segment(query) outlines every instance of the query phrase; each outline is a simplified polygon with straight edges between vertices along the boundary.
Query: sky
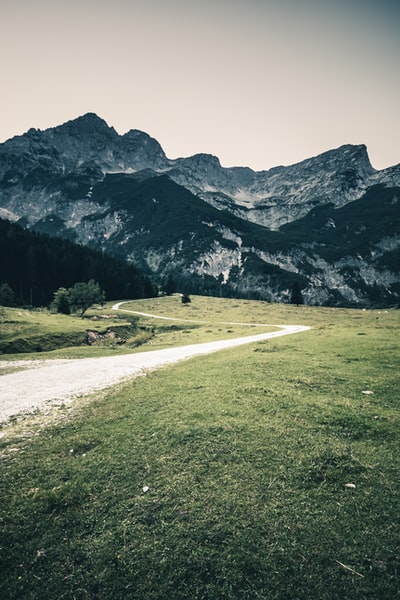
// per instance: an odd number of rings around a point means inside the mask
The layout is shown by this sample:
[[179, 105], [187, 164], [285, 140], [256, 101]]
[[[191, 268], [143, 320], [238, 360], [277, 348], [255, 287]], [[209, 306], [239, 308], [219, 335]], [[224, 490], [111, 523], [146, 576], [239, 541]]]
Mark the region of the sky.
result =
[[400, 1], [383, 0], [0, 0], [0, 55], [1, 59], [0, 142], [33, 128], [43, 129], [56, 126], [88, 112], [94, 112], [122, 134], [131, 129], [143, 130], [157, 139], [170, 159], [204, 152], [218, 156], [223, 166], [247, 166], [257, 170], [292, 164], [345, 144], [366, 144], [372, 165], [378, 170], [400, 163]]

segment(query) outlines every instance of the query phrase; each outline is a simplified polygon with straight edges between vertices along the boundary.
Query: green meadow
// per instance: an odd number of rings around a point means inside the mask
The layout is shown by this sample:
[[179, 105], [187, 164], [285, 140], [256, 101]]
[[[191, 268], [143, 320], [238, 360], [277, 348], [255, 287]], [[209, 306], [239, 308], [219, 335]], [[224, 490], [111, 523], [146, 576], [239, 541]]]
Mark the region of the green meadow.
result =
[[[120, 308], [179, 319], [171, 321], [102, 309], [118, 326], [132, 325], [142, 336], [140, 345], [75, 346], [69, 342], [64, 347], [40, 352], [40, 357], [80, 356], [139, 351], [257, 333], [280, 324], [310, 325], [309, 331], [197, 357], [123, 383], [106, 392], [77, 400], [72, 410], [57, 409], [57, 416], [35, 415], [3, 423], [0, 440], [0, 595], [3, 600], [82, 600], [87, 599], [116, 600], [382, 600], [400, 598], [400, 551], [399, 350], [400, 310], [369, 311], [270, 304], [263, 302], [196, 297], [186, 306], [175, 296], [130, 302]], [[64, 317], [86, 329], [99, 311], [94, 309], [87, 320]], [[30, 346], [29, 353], [1, 354], [0, 359], [34, 357]], [[43, 335], [50, 315], [44, 314], [37, 334]], [[16, 335], [9, 323], [7, 336]], [[3, 324], [13, 319], [3, 313]]]
[[101, 334], [112, 328], [126, 341], [138, 334], [137, 318], [130, 316], [122, 317], [117, 313], [97, 307], [90, 311], [90, 317], [83, 319], [76, 317], [50, 313], [47, 309], [27, 310], [16, 308], [0, 307], [0, 358], [12, 359], [91, 356], [106, 353], [107, 346], [114, 346], [113, 350], [117, 349], [119, 345], [104, 342], [93, 347], [88, 346], [87, 341], [88, 330]]

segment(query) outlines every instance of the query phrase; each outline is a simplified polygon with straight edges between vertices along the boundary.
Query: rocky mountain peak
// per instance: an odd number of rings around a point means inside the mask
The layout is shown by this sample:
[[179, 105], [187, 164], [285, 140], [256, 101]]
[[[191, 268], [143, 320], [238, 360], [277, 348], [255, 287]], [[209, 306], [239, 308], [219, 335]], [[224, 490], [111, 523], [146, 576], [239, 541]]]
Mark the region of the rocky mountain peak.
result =
[[[311, 160], [316, 161], [318, 158], [318, 163], [324, 164], [328, 167], [332, 167], [337, 169], [353, 167], [364, 176], [371, 176], [375, 173], [375, 169], [371, 165], [366, 145], [362, 144], [356, 145], [347, 144], [333, 150], [328, 151]], [[308, 161], [304, 161], [301, 165]]]
[[141, 130], [132, 129], [122, 136], [121, 141], [125, 150], [128, 154], [127, 163], [128, 167], [139, 169], [147, 168], [156, 169], [162, 169], [166, 167], [168, 160], [161, 146], [157, 140]]
[[180, 277], [182, 283], [196, 281], [201, 289], [279, 300], [287, 298], [294, 281], [301, 283], [304, 295], [309, 302], [353, 305], [396, 304], [400, 298], [399, 249], [400, 165], [381, 171], [372, 168], [365, 145], [344, 145], [293, 165], [258, 171], [245, 167], [224, 168], [216, 156], [200, 153], [186, 158], [168, 159], [158, 141], [142, 131], [134, 129], [121, 136], [93, 112], [43, 132], [33, 129], [0, 145], [0, 215], [40, 231], [70, 238], [136, 262], [156, 274], [159, 280], [173, 273]]
[[97, 116], [95, 113], [89, 112], [75, 119], [68, 121], [65, 123], [52, 129], [53, 132], [57, 132], [74, 136], [87, 135], [101, 135], [112, 136], [117, 135], [114, 129], [107, 124], [105, 120]]
[[183, 159], [178, 159], [177, 163], [184, 161], [184, 163], [190, 167], [196, 166], [197, 167], [206, 170], [210, 168], [216, 168], [220, 169], [221, 165], [219, 159], [215, 156], [211, 154], [205, 153], [199, 153]]

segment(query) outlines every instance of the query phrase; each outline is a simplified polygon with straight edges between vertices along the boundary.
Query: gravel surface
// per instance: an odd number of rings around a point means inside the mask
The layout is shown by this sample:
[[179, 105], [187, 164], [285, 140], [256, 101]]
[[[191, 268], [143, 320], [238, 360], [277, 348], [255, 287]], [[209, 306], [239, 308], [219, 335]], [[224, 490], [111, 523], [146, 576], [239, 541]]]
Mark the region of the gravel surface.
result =
[[[213, 342], [190, 345], [174, 348], [108, 357], [66, 360], [44, 360], [4, 362], [0, 360], [0, 421], [4, 421], [13, 416], [43, 408], [49, 404], [58, 404], [70, 401], [75, 397], [88, 394], [95, 391], [107, 388], [128, 377], [133, 377], [162, 366], [203, 354], [213, 353], [219, 350], [300, 332], [310, 328], [302, 326], [280, 326], [279, 331]], [[15, 368], [21, 369], [15, 372], [8, 372]], [[6, 375], [1, 373], [7, 369]]]

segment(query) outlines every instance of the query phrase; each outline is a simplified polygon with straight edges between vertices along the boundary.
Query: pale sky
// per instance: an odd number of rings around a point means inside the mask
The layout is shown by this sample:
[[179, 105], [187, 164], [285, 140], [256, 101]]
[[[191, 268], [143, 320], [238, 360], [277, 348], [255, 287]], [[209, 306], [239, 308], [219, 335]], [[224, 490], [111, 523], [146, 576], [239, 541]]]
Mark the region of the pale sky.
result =
[[0, 0], [0, 53], [1, 59], [0, 142], [33, 128], [44, 129], [58, 125], [88, 112], [95, 112], [121, 134], [131, 129], [140, 129], [158, 139], [169, 159], [204, 152], [218, 156], [223, 166], [248, 166], [256, 170], [291, 164], [344, 144], [366, 144], [373, 167], [380, 169], [400, 163], [400, 1], [379, 0]]

